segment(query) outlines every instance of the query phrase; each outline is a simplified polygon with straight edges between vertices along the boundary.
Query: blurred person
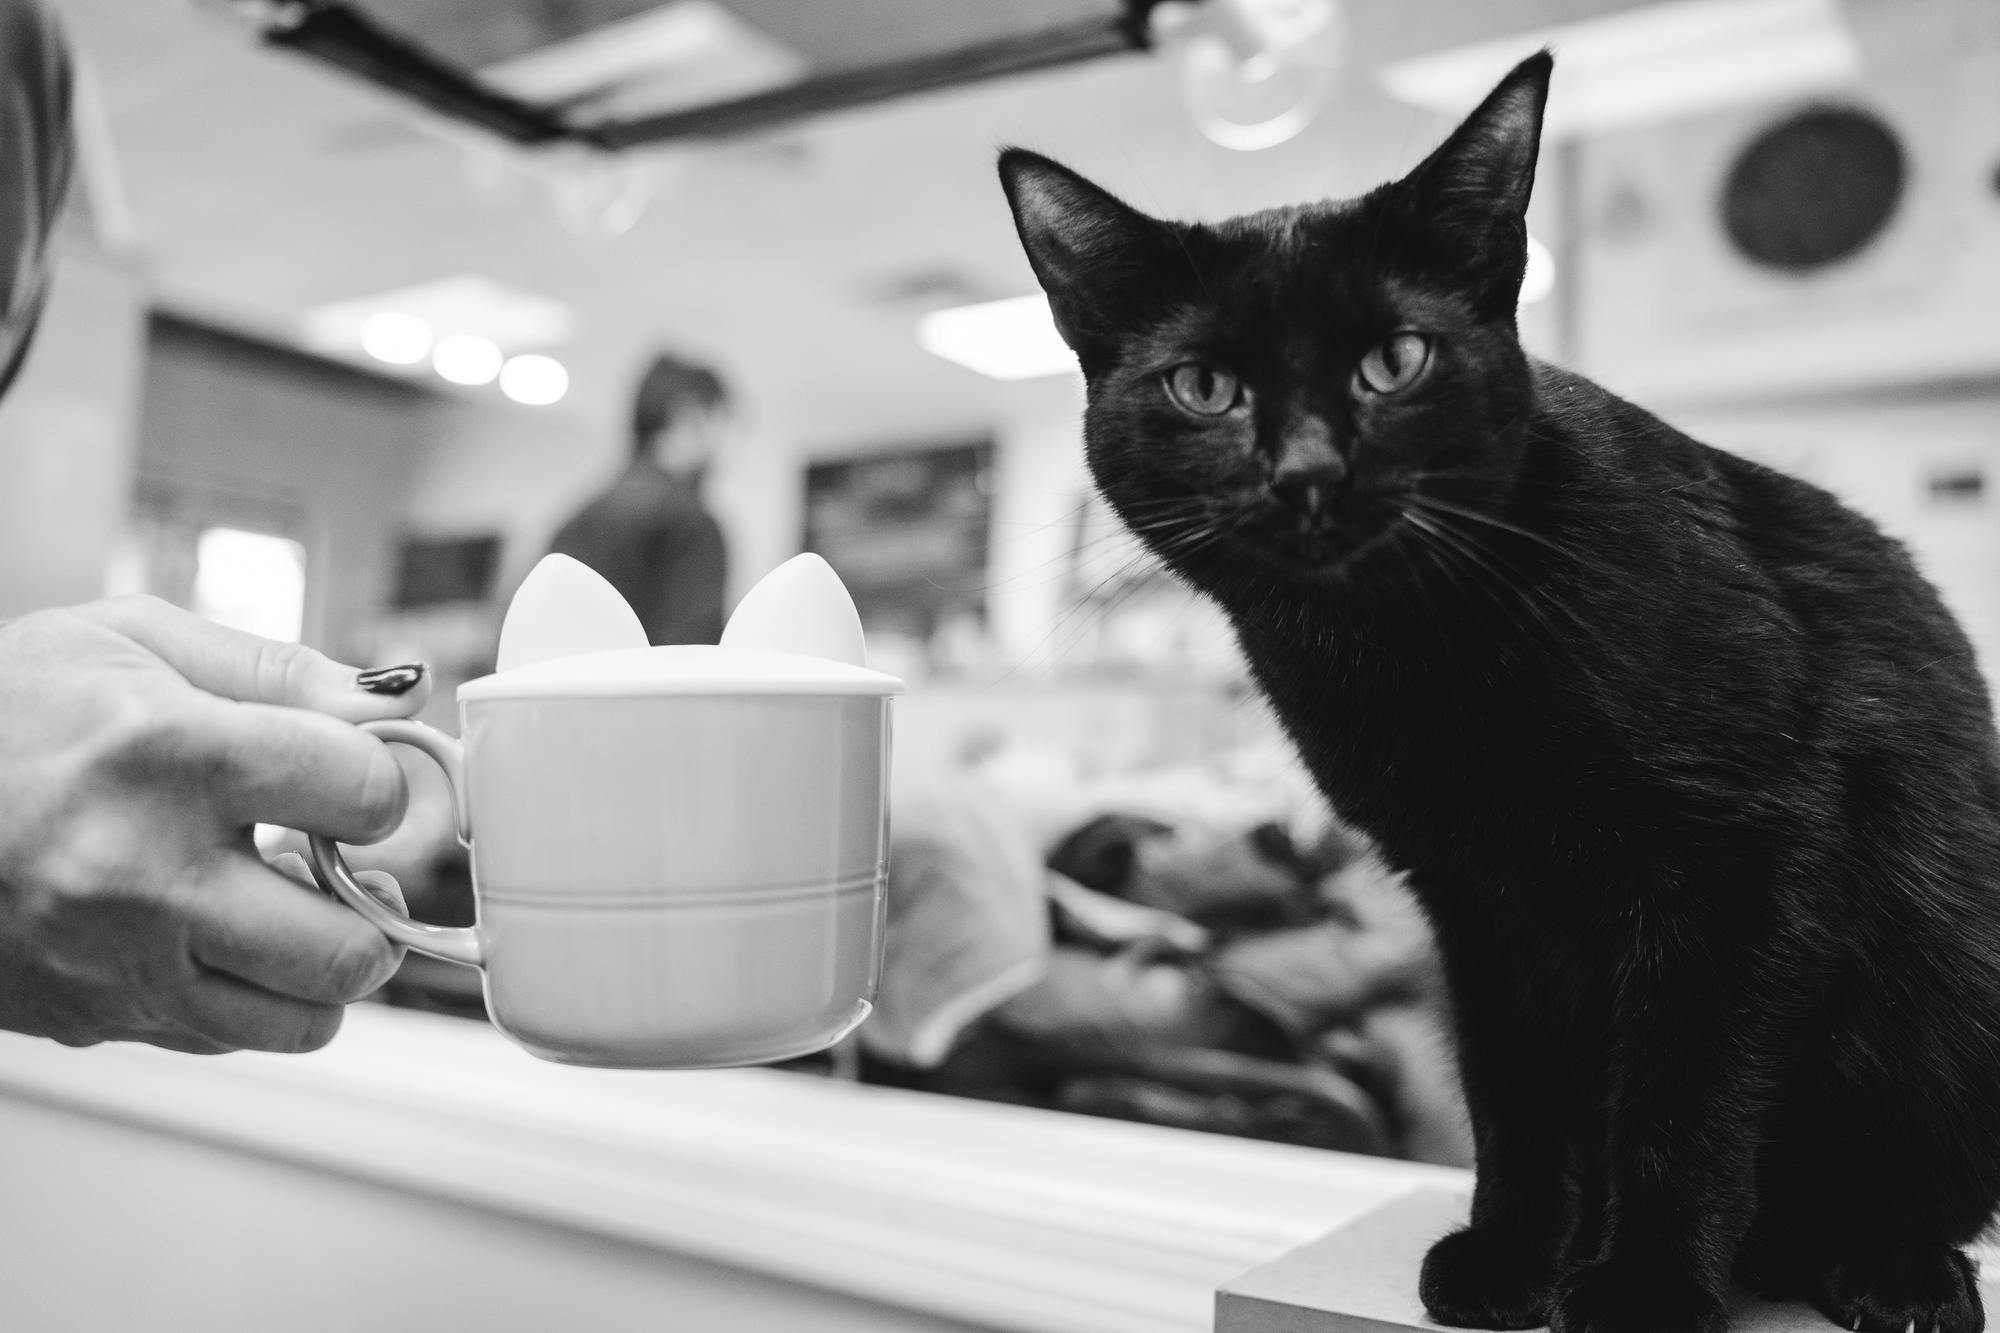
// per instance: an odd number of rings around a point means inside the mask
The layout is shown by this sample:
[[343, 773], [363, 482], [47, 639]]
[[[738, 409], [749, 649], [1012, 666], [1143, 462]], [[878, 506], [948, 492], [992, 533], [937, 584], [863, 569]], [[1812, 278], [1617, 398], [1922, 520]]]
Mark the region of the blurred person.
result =
[[709, 466], [734, 427], [727, 386], [712, 369], [661, 353], [643, 375], [634, 398], [630, 460], [618, 477], [560, 528], [549, 549], [576, 558], [606, 578], [635, 610], [652, 645], [718, 643], [723, 628], [726, 551], [720, 526], [701, 496]]
[[[255, 854], [251, 827], [268, 820], [363, 842], [394, 827], [406, 798], [400, 770], [383, 744], [350, 724], [415, 711], [429, 690], [419, 665], [362, 673], [306, 649], [228, 630], [150, 598], [40, 611], [0, 625], [0, 1027], [73, 1045], [128, 1039], [201, 1054], [248, 1048], [295, 1052], [324, 1045], [338, 1028], [343, 1005], [379, 987], [402, 954], [356, 914], [266, 864]], [[59, 36], [35, 0], [0, 0], [0, 393], [22, 365], [49, 283], [48, 241], [68, 186], [70, 71]], [[393, 900], [394, 881], [376, 876], [370, 890]]]

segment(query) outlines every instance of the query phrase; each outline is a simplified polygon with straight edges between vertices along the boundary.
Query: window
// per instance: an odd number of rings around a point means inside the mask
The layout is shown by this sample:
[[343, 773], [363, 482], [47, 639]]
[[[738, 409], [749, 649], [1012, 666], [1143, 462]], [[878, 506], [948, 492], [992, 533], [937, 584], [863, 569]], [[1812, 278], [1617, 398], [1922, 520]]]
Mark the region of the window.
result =
[[306, 551], [299, 542], [277, 535], [218, 526], [204, 529], [197, 539], [192, 611], [218, 623], [276, 640], [297, 641], [302, 637], [306, 586]]
[[308, 628], [308, 561], [303, 507], [282, 497], [237, 494], [194, 483], [142, 476], [136, 489], [132, 513], [107, 565], [106, 591], [110, 594], [150, 593], [218, 623], [281, 641], [301, 641]]

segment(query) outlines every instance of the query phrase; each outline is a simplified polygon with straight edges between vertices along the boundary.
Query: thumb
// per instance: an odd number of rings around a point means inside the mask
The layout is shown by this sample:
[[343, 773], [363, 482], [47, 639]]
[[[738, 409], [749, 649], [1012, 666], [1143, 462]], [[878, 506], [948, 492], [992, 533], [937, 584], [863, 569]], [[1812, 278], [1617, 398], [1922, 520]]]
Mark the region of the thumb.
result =
[[430, 675], [422, 663], [363, 673], [301, 644], [280, 642], [221, 626], [154, 597], [109, 599], [76, 609], [153, 653], [198, 689], [227, 699], [308, 709], [353, 722], [407, 716], [418, 711], [429, 697]]

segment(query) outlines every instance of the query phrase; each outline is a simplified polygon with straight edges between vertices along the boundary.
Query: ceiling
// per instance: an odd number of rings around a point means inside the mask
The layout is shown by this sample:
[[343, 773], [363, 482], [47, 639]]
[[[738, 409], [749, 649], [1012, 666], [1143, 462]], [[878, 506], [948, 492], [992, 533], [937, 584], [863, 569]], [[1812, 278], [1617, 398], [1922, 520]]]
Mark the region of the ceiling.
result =
[[[1348, 66], [1336, 99], [1300, 138], [1258, 154], [1210, 146], [1185, 115], [1172, 60], [1138, 54], [845, 112], [737, 141], [628, 154], [655, 184], [650, 207], [625, 235], [580, 234], [553, 203], [552, 181], [582, 190], [579, 157], [522, 150], [422, 117], [402, 101], [309, 60], [265, 49], [219, 5], [188, 0], [53, 0], [95, 77], [142, 258], [164, 306], [276, 339], [297, 339], [306, 312], [319, 305], [474, 271], [575, 306], [577, 336], [556, 350], [575, 376], [571, 398], [544, 413], [579, 430], [613, 430], [637, 363], [657, 345], [711, 358], [741, 386], [761, 421], [810, 447], [859, 445], [975, 431], [1053, 393], [1049, 381], [997, 384], [919, 350], [913, 325], [928, 308], [1033, 290], [992, 171], [995, 149], [1014, 142], [1052, 153], [1158, 213], [1213, 216], [1317, 195], [1353, 193], [1413, 163], [1444, 126], [1381, 95], [1369, 74], [1380, 63], [1417, 52], [1630, 6], [1621, 0], [1347, 0]], [[986, 36], [998, 6], [979, 0], [725, 0], [738, 16], [829, 65]], [[369, 9], [472, 62], [534, 44], [548, 15], [628, 15], [642, 0], [369, 0]], [[1087, 0], [1036, 0], [1050, 12], [1075, 13]]]

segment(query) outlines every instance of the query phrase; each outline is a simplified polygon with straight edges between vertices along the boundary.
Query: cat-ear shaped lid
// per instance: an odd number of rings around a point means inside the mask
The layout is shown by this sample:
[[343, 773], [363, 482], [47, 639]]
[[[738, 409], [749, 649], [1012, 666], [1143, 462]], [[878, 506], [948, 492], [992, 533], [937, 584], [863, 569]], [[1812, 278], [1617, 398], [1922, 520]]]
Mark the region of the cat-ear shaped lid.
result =
[[718, 645], [648, 646], [636, 616], [612, 586], [583, 564], [563, 555], [546, 556], [516, 593], [503, 626], [497, 671], [459, 687], [459, 700], [644, 697], [666, 695], [893, 695], [905, 689], [901, 679], [867, 668], [861, 626], [851, 598], [829, 566], [816, 555], [800, 555], [766, 576], [740, 603]]

